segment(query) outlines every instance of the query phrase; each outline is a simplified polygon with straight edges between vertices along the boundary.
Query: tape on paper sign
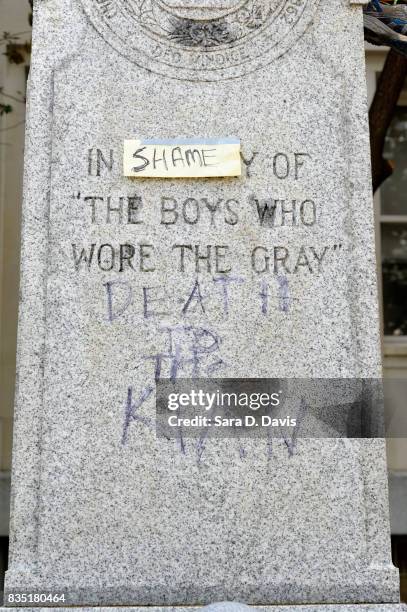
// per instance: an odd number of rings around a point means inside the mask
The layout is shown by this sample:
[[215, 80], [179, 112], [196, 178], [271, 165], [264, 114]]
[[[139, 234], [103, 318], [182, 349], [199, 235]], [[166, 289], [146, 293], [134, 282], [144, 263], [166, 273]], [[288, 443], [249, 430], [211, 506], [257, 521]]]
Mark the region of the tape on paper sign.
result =
[[240, 140], [235, 138], [211, 139], [192, 139], [158, 140], [124, 140], [124, 176], [146, 178], [221, 177], [236, 177], [241, 175]]

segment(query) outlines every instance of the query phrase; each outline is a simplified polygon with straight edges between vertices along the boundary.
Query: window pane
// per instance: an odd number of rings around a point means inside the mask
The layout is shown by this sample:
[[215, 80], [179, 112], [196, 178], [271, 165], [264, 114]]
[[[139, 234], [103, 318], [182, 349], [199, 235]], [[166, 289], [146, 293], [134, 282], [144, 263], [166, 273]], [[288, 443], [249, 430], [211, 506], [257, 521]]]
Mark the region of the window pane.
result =
[[407, 224], [382, 223], [382, 263], [383, 287], [384, 331], [385, 335], [407, 335]]
[[385, 158], [393, 161], [395, 165], [394, 174], [383, 183], [381, 190], [382, 214], [388, 215], [395, 214], [402, 214], [407, 215], [407, 107], [398, 107], [390, 127], [387, 133], [384, 154]]

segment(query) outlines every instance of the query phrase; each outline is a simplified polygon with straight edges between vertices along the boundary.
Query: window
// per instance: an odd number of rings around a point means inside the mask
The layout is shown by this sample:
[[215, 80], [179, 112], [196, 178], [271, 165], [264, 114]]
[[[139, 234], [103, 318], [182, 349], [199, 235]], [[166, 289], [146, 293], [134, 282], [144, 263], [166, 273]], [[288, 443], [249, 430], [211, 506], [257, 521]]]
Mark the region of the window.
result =
[[404, 96], [402, 96], [401, 103], [398, 107], [386, 138], [385, 157], [393, 162], [395, 166], [394, 174], [382, 185], [380, 192], [381, 208], [380, 212], [383, 306], [384, 332], [385, 336], [399, 337], [405, 336], [407, 342], [407, 105], [402, 104]]

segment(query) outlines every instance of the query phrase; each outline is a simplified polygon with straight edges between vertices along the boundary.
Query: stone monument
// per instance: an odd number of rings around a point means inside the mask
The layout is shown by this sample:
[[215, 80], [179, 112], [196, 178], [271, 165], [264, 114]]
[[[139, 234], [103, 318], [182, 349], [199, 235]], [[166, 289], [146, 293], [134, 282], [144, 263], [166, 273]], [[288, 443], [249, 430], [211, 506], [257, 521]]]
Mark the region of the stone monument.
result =
[[[10, 567], [6, 579], [6, 606], [63, 606], [197, 607], [228, 600], [250, 605], [319, 610], [332, 603], [335, 609], [399, 610], [398, 572], [391, 564], [384, 440], [300, 439], [293, 450], [284, 440], [161, 438], [155, 429], [155, 382], [167, 378], [248, 378], [295, 377], [380, 378], [381, 370], [364, 64], [361, 0], [36, 0], [34, 14], [33, 61], [29, 84], [22, 249], [22, 267], [13, 476]], [[224, 155], [224, 166], [212, 169]], [[236, 171], [236, 146], [241, 160]]]

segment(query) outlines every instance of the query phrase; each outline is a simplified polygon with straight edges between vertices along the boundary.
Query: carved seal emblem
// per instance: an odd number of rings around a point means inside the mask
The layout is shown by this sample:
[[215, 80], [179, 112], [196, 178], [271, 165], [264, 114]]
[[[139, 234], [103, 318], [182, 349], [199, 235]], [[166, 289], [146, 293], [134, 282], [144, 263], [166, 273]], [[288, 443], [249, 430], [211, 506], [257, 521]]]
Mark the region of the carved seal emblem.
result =
[[312, 21], [320, 0], [81, 0], [84, 9], [93, 24], [106, 41], [129, 59], [141, 66], [173, 78], [211, 81], [237, 77], [263, 67], [287, 51], [300, 38]]

